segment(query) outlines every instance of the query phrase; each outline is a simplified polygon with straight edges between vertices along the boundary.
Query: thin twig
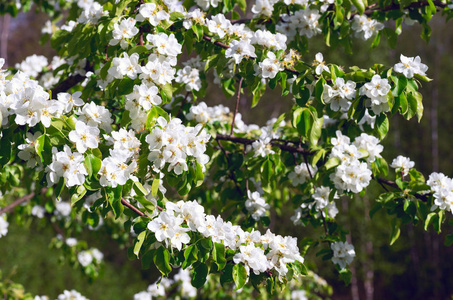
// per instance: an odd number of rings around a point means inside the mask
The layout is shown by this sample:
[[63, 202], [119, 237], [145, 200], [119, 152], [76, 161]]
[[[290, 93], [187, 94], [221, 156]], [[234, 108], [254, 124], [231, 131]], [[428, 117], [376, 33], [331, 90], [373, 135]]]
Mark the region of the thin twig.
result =
[[230, 135], [233, 135], [233, 133], [235, 122], [236, 116], [238, 112], [239, 103], [241, 95], [241, 91], [243, 79], [243, 77], [241, 77], [239, 82], [237, 98], [236, 100], [236, 104], [234, 113], [232, 121]]
[[[133, 205], [123, 198], [121, 198], [121, 204], [122, 204], [130, 209], [140, 216], [145, 217], [149, 217], [139, 209]], [[164, 209], [158, 205], [156, 205], [156, 207], [159, 211], [163, 211]]]
[[17, 206], [30, 200], [35, 196], [35, 192], [33, 192], [29, 194], [18, 199], [12, 203], [8, 205], [0, 210], [0, 215], [2, 215], [2, 214], [10, 211]]
[[[284, 151], [292, 153], [298, 153], [308, 155], [314, 154], [309, 149], [303, 148], [299, 146], [290, 146], [286, 144], [289, 143], [295, 143], [291, 141], [288, 141], [284, 144], [279, 143], [285, 141], [280, 139], [278, 140], [271, 140], [270, 143], [271, 145], [279, 148]], [[215, 139], [218, 140], [224, 140], [242, 144], [246, 145], [250, 145], [258, 139], [253, 139], [233, 136], [231, 135], [217, 134]]]
[[[36, 194], [37, 193], [33, 192], [29, 194], [22, 197], [18, 199], [17, 200], [1, 209], [0, 210], [0, 215], [7, 212], [11, 211], [12, 209], [21, 204], [31, 200]], [[40, 192], [42, 194], [46, 193], [46, 192], [48, 188], [42, 188]]]

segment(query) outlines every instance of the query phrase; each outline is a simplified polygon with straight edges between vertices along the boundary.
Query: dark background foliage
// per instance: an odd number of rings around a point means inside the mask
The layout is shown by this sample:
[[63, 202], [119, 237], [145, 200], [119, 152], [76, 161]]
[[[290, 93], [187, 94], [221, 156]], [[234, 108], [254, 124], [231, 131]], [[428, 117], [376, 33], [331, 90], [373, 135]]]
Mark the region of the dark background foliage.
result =
[[[353, 201], [341, 200], [337, 203], [340, 213], [338, 218], [350, 231], [350, 239], [355, 247], [357, 256], [351, 268], [353, 272], [352, 283], [348, 287], [339, 281], [331, 263], [321, 261], [309, 252], [306, 262], [315, 261], [316, 265], [307, 265], [333, 285], [334, 292], [333, 299], [448, 299], [453, 293], [453, 248], [444, 246], [445, 232], [452, 231], [452, 226], [445, 226], [442, 234], [424, 231], [422, 226], [403, 225], [400, 238], [393, 246], [389, 246], [390, 229], [388, 216], [380, 211], [370, 220], [369, 212], [374, 203], [373, 196], [383, 191], [381, 187], [372, 185], [365, 197], [356, 197]], [[420, 26], [405, 27], [395, 49], [390, 49], [384, 40], [376, 49], [369, 50], [369, 43], [356, 40], [354, 54], [347, 54], [341, 49], [331, 49], [325, 46], [322, 40], [310, 39], [309, 53], [303, 54], [303, 60], [312, 61], [316, 52], [322, 52], [327, 63], [331, 62], [348, 67], [354, 65], [366, 68], [375, 63], [382, 63], [390, 66], [399, 61], [399, 55], [413, 56], [420, 55], [423, 63], [429, 66], [428, 75], [433, 81], [425, 84], [421, 92], [424, 97], [425, 115], [419, 124], [416, 120], [406, 121], [396, 114], [391, 120], [391, 129], [384, 142], [385, 149], [383, 155], [389, 161], [401, 153], [415, 161], [417, 167], [426, 177], [433, 171], [442, 172], [448, 176], [453, 176], [453, 158], [451, 134], [453, 128], [451, 112], [453, 108], [453, 87], [450, 76], [453, 72], [453, 50], [451, 24], [438, 17], [431, 20], [432, 34], [429, 44], [420, 39]], [[131, 299], [134, 293], [143, 290], [157, 278], [158, 272], [154, 270], [142, 271], [138, 261], [127, 261], [127, 249], [120, 249], [116, 243], [101, 232], [85, 232], [82, 237], [105, 253], [106, 263], [103, 276], [94, 282], [89, 282], [83, 275], [60, 263], [60, 253], [54, 249], [49, 249], [48, 243], [54, 236], [54, 231], [42, 227], [39, 220], [31, 220], [23, 228], [11, 224], [9, 234], [0, 240], [0, 267], [4, 276], [22, 284], [33, 294], [55, 296], [63, 290], [75, 288], [91, 299]], [[9, 66], [13, 66], [32, 54], [41, 54], [51, 58], [54, 54], [48, 44], [39, 46], [40, 31], [46, 19], [44, 15], [29, 13], [12, 20], [7, 16], [0, 18], [0, 57], [5, 57]], [[291, 97], [282, 98], [278, 89], [269, 92], [256, 108], [250, 109], [251, 100], [244, 94], [241, 99], [240, 112], [247, 123], [264, 124], [269, 117], [276, 117], [291, 106]], [[290, 208], [284, 209], [283, 218], [273, 219], [274, 229], [278, 234], [289, 234], [302, 238], [313, 233], [313, 229], [293, 226], [289, 219], [293, 212]], [[232, 108], [235, 100], [224, 98], [213, 84], [204, 100], [208, 105], [223, 104]]]

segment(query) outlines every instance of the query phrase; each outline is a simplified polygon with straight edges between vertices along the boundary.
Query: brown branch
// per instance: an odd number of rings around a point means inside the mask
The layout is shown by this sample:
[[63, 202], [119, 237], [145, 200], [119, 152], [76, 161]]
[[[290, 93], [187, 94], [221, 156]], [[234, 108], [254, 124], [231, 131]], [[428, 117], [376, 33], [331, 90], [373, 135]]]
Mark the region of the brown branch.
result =
[[137, 214], [142, 217], [146, 217], [145, 213], [144, 213], [127, 201], [123, 198], [121, 198], [121, 204], [127, 207], [133, 211]]
[[[86, 77], [79, 74], [74, 75], [70, 76], [61, 82], [51, 90], [51, 94], [54, 99], [59, 92], [65, 92], [76, 85], [82, 82], [86, 79]], [[93, 71], [93, 67], [87, 60], [85, 67], [85, 71]]]
[[0, 210], [0, 215], [2, 215], [2, 214], [10, 211], [17, 206], [28, 201], [29, 201], [36, 195], [35, 192], [33, 192], [29, 194], [18, 199], [12, 203], [8, 205]]
[[[390, 5], [383, 8], [379, 8], [376, 3], [371, 5], [367, 7], [366, 8], [363, 14], [368, 16], [377, 11], [378, 12], [386, 12], [394, 10], [409, 9], [414, 8], [421, 8], [425, 6], [429, 6], [429, 2], [427, 1], [419, 1], [417, 2], [413, 2], [410, 4], [406, 6], [402, 7], [401, 5], [394, 3]], [[438, 0], [434, 0], [433, 3], [436, 7], [443, 9], [448, 5]], [[351, 15], [351, 19], [356, 15], [359, 13], [352, 13]]]
[[[384, 187], [384, 188], [388, 193], [388, 189], [387, 189], [383, 186], [384, 184], [399, 190], [402, 191], [396, 182], [382, 178], [378, 177], [379, 178], [375, 178], [373, 177], [380, 185]], [[424, 202], [427, 202], [428, 198], [428, 195], [423, 195], [418, 193], [414, 193], [414, 197]]]
[[63, 92], [65, 92], [76, 85], [82, 82], [87, 78], [78, 74], [76, 75], [72, 76], [71, 76], [61, 82], [55, 87], [51, 90], [52, 97], [55, 97], [58, 93]]
[[[309, 155], [313, 154], [310, 150], [306, 149], [299, 146], [290, 146], [286, 144], [282, 144], [278, 142], [285, 141], [280, 139], [278, 140], [274, 140], [272, 139], [270, 143], [271, 145], [279, 148], [284, 151], [286, 151], [292, 153], [299, 153], [305, 155]], [[224, 140], [236, 143], [244, 144], [245, 145], [249, 145], [256, 141], [258, 139], [253, 139], [233, 136], [231, 135], [217, 134], [215, 139], [218, 140]], [[287, 141], [292, 143], [294, 143], [291, 141]]]
[[[123, 198], [121, 198], [121, 204], [127, 207], [137, 214], [142, 217], [149, 217], [139, 209], [133, 205]], [[161, 211], [165, 210], [161, 207], [157, 205], [156, 204], [156, 208], [160, 211]]]
[[[220, 47], [224, 49], [228, 49], [231, 48], [227, 45], [219, 41], [215, 41], [213, 44]], [[212, 38], [206, 35], [203, 35], [203, 39], [209, 42], [212, 42]]]
[[235, 109], [232, 121], [230, 135], [233, 135], [234, 126], [235, 122], [236, 116], [238, 112], [239, 103], [241, 95], [241, 91], [243, 79], [243, 77], [241, 77], [239, 83], [238, 88], [238, 92], [237, 96]]

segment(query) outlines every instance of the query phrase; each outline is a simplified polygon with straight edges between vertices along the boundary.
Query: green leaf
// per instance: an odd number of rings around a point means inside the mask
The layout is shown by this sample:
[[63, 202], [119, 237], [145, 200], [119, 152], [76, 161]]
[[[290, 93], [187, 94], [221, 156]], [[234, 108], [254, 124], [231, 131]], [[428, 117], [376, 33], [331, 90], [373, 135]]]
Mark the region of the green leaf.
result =
[[[319, 118], [315, 117], [317, 116], [315, 115], [313, 115], [313, 119], [314, 121], [310, 130], [309, 137], [309, 141], [311, 145], [317, 145], [318, 141], [321, 136], [322, 127], [323, 123], [323, 117]], [[315, 113], [316, 114], [316, 110]]]
[[122, 191], [122, 186], [118, 185], [116, 188], [112, 188], [109, 193], [108, 195], [108, 199], [111, 206], [113, 210], [115, 217], [115, 219], [118, 219], [124, 211], [124, 207], [121, 203]]
[[170, 258], [170, 255], [167, 249], [162, 246], [161, 245], [156, 251], [153, 259], [154, 263], [163, 275], [168, 276], [172, 269], [169, 262]]
[[196, 162], [196, 187], [198, 187], [202, 185], [204, 180], [204, 174], [202, 169], [202, 165], [200, 163]]
[[147, 47], [142, 45], [138, 45], [136, 46], [135, 46], [128, 51], [128, 55], [130, 56], [131, 55], [134, 53], [140, 54], [142, 53], [146, 53], [150, 51], [146, 48]]
[[453, 234], [448, 234], [446, 237], [444, 244], [444, 245], [448, 247], [452, 245], [453, 243]]
[[147, 191], [139, 181], [135, 181], [133, 184], [133, 188], [136, 194], [140, 196], [144, 196], [148, 195], [148, 193]]
[[340, 159], [336, 157], [332, 157], [328, 159], [324, 166], [325, 166], [326, 170], [328, 170], [339, 165], [341, 161], [340, 160]]
[[380, 30], [376, 35], [370, 47], [372, 49], [378, 46], [380, 42], [381, 32]]
[[120, 95], [126, 95], [132, 93], [134, 85], [134, 80], [133, 80], [129, 78], [124, 78], [119, 82], [117, 90], [119, 96]]
[[85, 187], [82, 185], [80, 186], [78, 186], [75, 193], [71, 196], [71, 205], [73, 205], [77, 202], [85, 195], [87, 191]]
[[197, 257], [198, 249], [195, 244], [188, 246], [184, 252], [184, 257], [185, 259], [182, 265], [182, 268], [185, 269], [190, 266], [195, 262], [198, 260], [198, 255]]
[[356, 7], [359, 14], [362, 15], [364, 13], [366, 5], [363, 0], [351, 0], [351, 1], [355, 7]]
[[378, 117], [377, 115], [375, 126], [375, 130], [378, 134], [381, 141], [384, 137], [385, 137], [389, 129], [389, 123], [388, 119], [386, 115], [382, 113]]
[[134, 244], [134, 249], [133, 253], [139, 258], [139, 253], [144, 241], [146, 237], [147, 230], [144, 230], [137, 236], [135, 246]]
[[156, 197], [157, 194], [159, 189], [159, 183], [160, 179], [155, 177], [153, 181], [152, 186], [151, 192], [153, 197]]
[[339, 271], [340, 278], [343, 280], [346, 285], [349, 285], [351, 281], [352, 276], [352, 272], [348, 269], [343, 269]]
[[433, 220], [434, 217], [437, 217], [437, 214], [434, 212], [430, 213], [429, 213], [426, 218], [424, 226], [425, 231], [427, 231], [429, 225]]
[[200, 25], [192, 25], [192, 29], [197, 38], [198, 42], [199, 40], [200, 42], [203, 37], [203, 27]]
[[50, 164], [52, 160], [52, 147], [48, 135], [44, 134], [37, 139], [35, 143], [35, 150], [38, 155], [41, 159], [41, 160], [44, 164], [45, 165]]
[[193, 271], [193, 276], [191, 281], [192, 285], [196, 288], [201, 288], [205, 283], [207, 278], [208, 272], [208, 268], [206, 264], [202, 263], [201, 262]]
[[236, 288], [235, 290], [241, 289], [245, 284], [247, 280], [247, 272], [244, 265], [242, 264], [237, 264], [235, 265], [234, 265], [232, 273], [233, 280], [236, 286]]
[[408, 102], [405, 93], [401, 93], [399, 97], [398, 96], [399, 100], [400, 108], [400, 113], [403, 115], [407, 113], [408, 111]]
[[97, 175], [99, 171], [101, 168], [102, 162], [99, 158], [92, 154], [88, 154], [85, 158], [85, 166], [89, 177], [91, 177], [93, 175]]
[[407, 94], [408, 98], [407, 101], [408, 99], [409, 106], [413, 112], [417, 115], [418, 121], [419, 123], [423, 115], [423, 111], [424, 109], [422, 101], [422, 95], [418, 92], [411, 92]]
[[324, 104], [323, 98], [324, 86], [326, 83], [325, 79], [321, 77], [317, 82], [315, 86], [315, 98], [320, 102]]
[[[168, 83], [168, 84], [161, 86], [161, 93], [160, 93], [164, 102], [165, 103], [166, 103], [170, 102], [173, 96], [173, 92], [172, 85]], [[153, 106], [156, 107], [157, 109], [157, 106]]]
[[212, 256], [217, 265], [219, 270], [221, 270], [225, 267], [226, 263], [225, 254], [225, 246], [221, 243], [214, 243], [214, 246], [212, 250]]
[[144, 254], [141, 259], [142, 265], [142, 269], [145, 270], [149, 269], [150, 268], [153, 261], [155, 252], [157, 250], [153, 249]]
[[393, 219], [392, 222], [392, 230], [391, 234], [390, 245], [393, 245], [399, 237], [400, 235], [400, 222], [402, 221], [395, 219]]
[[209, 70], [211, 68], [217, 65], [218, 62], [221, 56], [221, 54], [214, 54], [216, 55], [212, 55], [207, 58], [205, 66], [205, 72]]

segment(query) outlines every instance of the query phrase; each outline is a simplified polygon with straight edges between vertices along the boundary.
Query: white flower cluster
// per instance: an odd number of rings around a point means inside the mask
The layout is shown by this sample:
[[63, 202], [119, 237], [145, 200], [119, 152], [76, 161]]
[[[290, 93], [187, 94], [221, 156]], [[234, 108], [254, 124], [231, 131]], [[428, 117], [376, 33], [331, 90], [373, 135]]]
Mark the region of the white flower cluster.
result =
[[[178, 250], [182, 250], [182, 244], [187, 244], [191, 241], [188, 232], [192, 231], [201, 233], [205, 238], [211, 238], [213, 242], [222, 243], [227, 247], [233, 250], [239, 251], [234, 257], [234, 263], [244, 263], [248, 271], [251, 269], [257, 274], [264, 271], [274, 269], [278, 272], [280, 276], [285, 276], [288, 270], [286, 264], [291, 263], [296, 261], [303, 262], [303, 258], [300, 255], [297, 243], [297, 239], [292, 237], [283, 237], [272, 233], [268, 230], [264, 236], [259, 231], [246, 232], [242, 230], [240, 226], [234, 225], [230, 222], [225, 222], [220, 216], [206, 215], [204, 212], [204, 207], [200, 205], [195, 201], [189, 202], [180, 201], [176, 203], [166, 202], [166, 211], [162, 211], [159, 216], [148, 223], [148, 229], [154, 233], [158, 242], [162, 242], [169, 247], [177, 248]], [[182, 227], [183, 222], [188, 227]]]
[[30, 77], [35, 77], [35, 78], [42, 72], [44, 68], [48, 66], [48, 62], [47, 58], [41, 55], [37, 55], [35, 54], [25, 58], [25, 60], [20, 63], [15, 65], [15, 68], [21, 71]]
[[217, 7], [219, 2], [221, 2], [221, 0], [196, 0], [197, 5], [201, 7], [203, 10], [207, 11], [211, 6], [213, 7]]
[[64, 290], [63, 294], [60, 294], [57, 299], [58, 300], [87, 300], [89, 299], [85, 297], [75, 290], [70, 290], [72, 291], [66, 290]]
[[197, 289], [192, 286], [191, 282], [192, 278], [190, 268], [184, 269], [180, 268], [178, 273], [174, 275], [173, 279], [169, 279], [164, 277], [159, 279], [158, 281], [148, 286], [147, 290], [138, 293], [134, 295], [134, 300], [149, 300], [160, 297], [165, 298], [166, 294], [170, 289], [175, 288], [175, 284], [177, 286], [177, 290], [178, 296], [182, 297], [183, 299], [196, 297], [197, 293]]
[[293, 14], [289, 15], [282, 15], [281, 20], [276, 26], [276, 30], [281, 33], [287, 36], [290, 41], [298, 34], [310, 38], [317, 35], [322, 32], [321, 27], [319, 21], [321, 14], [319, 10], [307, 8], [297, 11]]
[[[374, 161], [376, 157], [381, 157], [380, 154], [383, 150], [382, 145], [379, 145], [379, 140], [372, 136], [362, 133], [351, 145], [349, 137], [345, 136], [338, 130], [336, 133], [336, 138], [332, 138], [331, 142], [333, 146], [330, 157], [338, 158], [340, 162], [335, 171], [330, 177], [336, 188], [341, 191], [346, 190], [354, 193], [358, 193], [368, 186], [370, 182], [372, 174], [370, 163]], [[360, 149], [365, 150], [368, 154], [367, 163], [359, 160], [364, 156]]]
[[309, 200], [310, 202], [306, 201], [299, 206], [295, 211], [295, 215], [291, 217], [291, 219], [295, 225], [302, 225], [301, 219], [308, 214], [307, 209], [311, 210], [314, 207], [317, 213], [316, 216], [322, 216], [330, 218], [334, 218], [338, 213], [338, 208], [333, 200], [338, 199], [336, 191], [333, 196], [332, 201], [330, 199], [330, 195], [332, 191], [329, 187], [321, 186], [315, 188], [314, 194], [312, 196], [313, 201]]
[[87, 171], [84, 164], [84, 158], [83, 154], [76, 152], [72, 152], [69, 146], [65, 145], [63, 151], [60, 151], [55, 147], [52, 148], [52, 163], [46, 167], [47, 177], [48, 186], [58, 183], [61, 177], [65, 178], [65, 183], [67, 187], [71, 187], [77, 185], [82, 185], [85, 180], [85, 176], [88, 175]]
[[23, 160], [27, 161], [27, 165], [25, 166], [32, 168], [36, 166], [37, 164], [40, 165], [42, 164], [40, 159], [36, 151], [35, 144], [36, 140], [42, 135], [42, 133], [38, 131], [33, 134], [31, 132], [27, 132], [25, 142], [26, 140], [26, 144], [22, 144], [18, 146], [19, 152], [17, 156]]
[[333, 87], [325, 83], [324, 88], [323, 99], [326, 104], [330, 104], [330, 108], [334, 111], [339, 111], [346, 112], [349, 108], [351, 104], [350, 101], [354, 99], [356, 95], [356, 83], [350, 80], [346, 81], [342, 78], [336, 78]]
[[136, 24], [136, 20], [132, 18], [126, 18], [128, 19], [123, 19], [119, 24], [117, 23], [114, 24], [113, 35], [112, 39], [110, 40], [109, 45], [115, 46], [119, 43], [122, 49], [126, 49], [129, 45], [129, 43], [127, 39], [130, 39], [134, 37], [139, 31], [137, 27], [135, 26]]
[[[170, 279], [164, 277], [157, 280], [159, 281], [154, 283], [150, 285], [149, 285], [146, 291], [142, 291], [134, 295], [134, 300], [150, 300], [154, 298], [160, 297], [164, 297], [166, 294], [166, 289], [167, 289], [174, 284], [174, 281]], [[183, 271], [181, 268], [180, 272]], [[189, 283], [190, 285], [190, 281], [189, 279]], [[192, 284], [191, 287], [193, 288]]]
[[31, 211], [31, 215], [35, 216], [40, 219], [44, 217], [46, 211], [44, 207], [39, 205], [34, 205]]
[[99, 265], [102, 261], [104, 257], [103, 253], [99, 251], [99, 250], [95, 248], [91, 248], [91, 249], [79, 252], [77, 256], [79, 262], [83, 267], [87, 267], [89, 265], [93, 263], [97, 265]]
[[362, 38], [364, 40], [366, 40], [370, 38], [376, 33], [384, 28], [384, 25], [381, 23], [364, 15], [355, 15], [354, 18], [351, 28], [355, 31], [355, 35]]
[[412, 161], [408, 158], [401, 155], [399, 155], [393, 160], [390, 166], [391, 167], [396, 169], [400, 169], [403, 175], [404, 176], [408, 175], [409, 172], [411, 168], [412, 168], [415, 166], [415, 162]]
[[99, 181], [102, 186], [107, 186], [109, 185], [115, 188], [118, 184], [123, 185], [130, 179], [136, 180], [132, 173], [136, 172], [138, 155], [141, 144], [139, 140], [137, 139], [133, 130], [119, 129], [121, 130], [111, 132], [111, 136], [104, 135], [105, 139], [111, 144], [113, 144], [113, 149], [110, 149], [110, 156], [106, 157], [102, 160], [102, 164], [98, 174], [100, 175]]
[[315, 68], [315, 72], [317, 75], [321, 75], [323, 71], [330, 73], [330, 71], [328, 67], [326, 65], [322, 53], [318, 52], [315, 56], [315, 61], [314, 59], [313, 65]]
[[198, 91], [200, 90], [202, 83], [199, 75], [200, 71], [198, 69], [190, 67], [191, 66], [186, 66], [182, 69], [178, 70], [177, 75], [175, 79], [176, 82], [185, 84], [185, 89], [189, 92], [193, 90]]
[[238, 64], [245, 58], [251, 58], [251, 57], [255, 58], [256, 56], [255, 51], [255, 47], [251, 44], [250, 40], [242, 40], [238, 41], [236, 40], [232, 40], [229, 45], [229, 47], [225, 52], [225, 57], [228, 58], [233, 58], [236, 64]]
[[179, 175], [188, 170], [187, 159], [192, 157], [203, 166], [209, 161], [209, 156], [205, 154], [206, 148], [206, 143], [210, 140], [210, 135], [203, 129], [201, 123], [194, 127], [187, 127], [183, 125], [181, 120], [177, 118], [172, 119], [168, 122], [164, 117], [157, 118], [157, 125], [153, 128], [152, 133], [146, 136], [146, 141], [149, 145], [150, 154], [148, 158], [158, 170], [162, 170], [168, 162], [168, 171], [171, 172], [172, 170]]
[[421, 60], [419, 56], [413, 57], [407, 57], [401, 54], [400, 57], [400, 63], [395, 64], [394, 68], [395, 72], [402, 73], [405, 77], [409, 78], [413, 78], [414, 74], [418, 74], [424, 76], [427, 74], [425, 73], [428, 69], [427, 65], [421, 63]]
[[221, 105], [210, 107], [204, 102], [201, 102], [197, 105], [192, 105], [190, 108], [190, 112], [185, 116], [189, 120], [194, 120], [198, 123], [204, 124], [217, 122], [226, 122], [231, 121], [230, 111], [228, 107]]
[[[77, 120], [75, 126], [75, 130], [70, 131], [68, 136], [70, 140], [76, 144], [76, 148], [78, 152], [83, 153], [89, 148], [94, 149], [98, 148], [100, 130], [96, 127], [92, 126], [86, 124], [82, 121]], [[83, 160], [83, 155], [82, 158]]]
[[264, 216], [269, 209], [270, 209], [270, 205], [266, 203], [265, 199], [262, 197], [258, 191], [253, 192], [247, 191], [248, 198], [245, 203], [245, 205], [246, 209], [250, 212], [253, 219], [257, 221], [263, 216]]
[[335, 242], [331, 244], [331, 248], [333, 252], [332, 262], [339, 265], [341, 269], [343, 269], [352, 262], [356, 254], [355, 253], [354, 247], [353, 245], [346, 242], [340, 242]]
[[276, 56], [273, 52], [268, 52], [267, 57], [266, 59], [265, 59], [257, 65], [255, 65], [255, 75], [260, 76], [263, 78], [267, 78], [271, 79], [275, 77], [277, 73], [284, 70], [283, 66], [281, 62]]
[[[8, 124], [8, 117], [11, 115], [16, 115], [15, 119], [15, 123], [19, 125], [27, 125], [32, 127], [40, 122], [46, 127], [50, 126], [52, 117], [59, 117], [63, 111], [63, 106], [59, 101], [53, 100], [49, 100], [49, 94], [35, 80], [31, 80], [28, 75], [22, 72], [18, 72], [9, 80], [4, 80], [0, 86], [0, 110], [3, 118], [2, 125]], [[4, 63], [4, 60], [0, 58], [0, 70]]]
[[318, 171], [317, 166], [312, 166], [304, 162], [300, 164], [295, 166], [293, 171], [288, 174], [288, 178], [291, 180], [291, 184], [294, 186], [299, 186], [297, 185], [303, 184], [311, 179], [317, 172]]
[[141, 22], [148, 21], [152, 26], [156, 26], [162, 21], [168, 21], [170, 17], [170, 16], [160, 5], [156, 5], [156, 3], [145, 3], [139, 6], [139, 12], [136, 17], [136, 21]]
[[438, 206], [440, 209], [447, 210], [453, 213], [453, 180], [441, 173], [433, 172], [429, 177], [427, 184], [431, 187], [431, 191], [435, 194], [433, 194], [434, 200], [434, 204], [431, 210], [435, 210]]
[[108, 12], [107, 11], [103, 11], [103, 8], [101, 4], [95, 1], [87, 1], [81, 0], [78, 2], [78, 6], [83, 9], [81, 14], [80, 15], [77, 20], [78, 23], [86, 24], [89, 23], [96, 24], [102, 16], [108, 14]]
[[276, 152], [272, 150], [271, 139], [270, 137], [266, 137], [260, 136], [260, 138], [256, 140], [250, 145], [247, 146], [247, 151], [254, 151], [254, 157], [259, 157], [257, 156], [265, 157], [267, 156], [275, 153]]
[[291, 300], [308, 300], [306, 291], [304, 290], [293, 290], [291, 293]]
[[71, 204], [68, 202], [61, 201], [61, 197], [56, 199], [60, 202], [55, 203], [55, 209], [54, 214], [56, 215], [57, 219], [62, 219], [66, 218], [70, 215], [71, 211]]
[[6, 236], [6, 235], [8, 232], [8, 228], [9, 224], [7, 220], [6, 219], [6, 215], [0, 215], [0, 239], [2, 236]]
[[371, 80], [371, 82], [366, 83], [360, 88], [359, 93], [360, 95], [364, 95], [371, 99], [367, 101], [367, 106], [371, 108], [373, 112], [377, 115], [383, 112], [386, 112], [390, 110], [387, 96], [391, 88], [390, 84], [388, 83], [388, 79], [379, 77], [381, 75], [374, 75]]
[[[330, 199], [330, 195], [333, 191], [328, 187], [322, 186], [318, 186], [320, 187], [316, 187], [314, 193], [312, 197], [314, 201], [314, 202], [310, 203], [309, 206], [310, 210], [314, 205], [316, 211], [320, 212], [325, 210], [326, 209], [328, 218], [329, 217], [334, 218], [338, 212], [338, 210], [335, 204], [335, 202], [331, 202]], [[339, 198], [336, 192], [335, 192], [333, 197], [332, 200], [336, 199], [340, 199]]]

